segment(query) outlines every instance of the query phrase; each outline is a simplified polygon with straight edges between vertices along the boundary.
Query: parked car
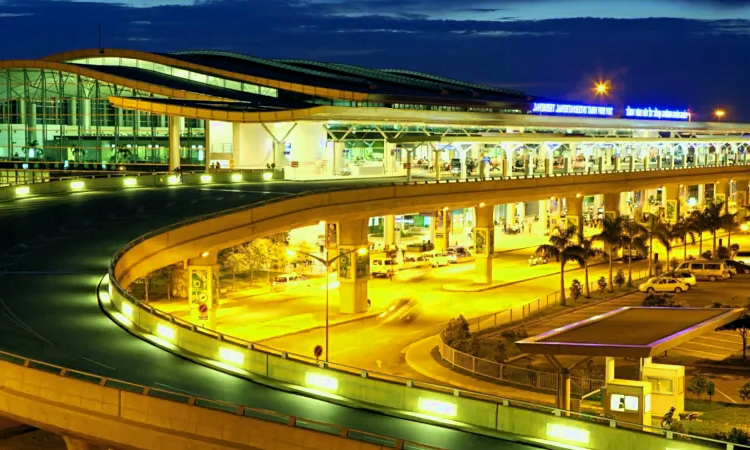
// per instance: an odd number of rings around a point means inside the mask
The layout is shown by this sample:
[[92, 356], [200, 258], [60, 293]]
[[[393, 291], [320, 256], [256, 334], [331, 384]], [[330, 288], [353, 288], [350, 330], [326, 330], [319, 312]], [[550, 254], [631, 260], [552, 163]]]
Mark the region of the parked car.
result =
[[639, 291], [651, 293], [658, 292], [671, 292], [678, 293], [689, 290], [690, 286], [678, 279], [669, 277], [655, 277], [638, 286]]
[[679, 265], [675, 270], [675, 272], [681, 272], [688, 271], [694, 274], [697, 279], [705, 279], [711, 281], [724, 280], [729, 278], [730, 274], [727, 265], [724, 261], [706, 260], [694, 260], [692, 261], [686, 261]]
[[377, 319], [383, 323], [394, 322], [409, 322], [418, 318], [421, 312], [421, 306], [416, 299], [404, 298], [393, 301], [384, 312], [378, 315]]
[[[446, 266], [450, 264], [450, 261], [447, 255], [442, 252], [433, 250], [433, 251], [424, 252], [420, 256], [423, 262], [430, 266], [435, 267]], [[419, 263], [419, 257], [418, 260]]]
[[660, 277], [670, 278], [674, 278], [679, 280], [688, 285], [689, 288], [693, 288], [697, 285], [697, 281], [695, 277], [691, 272], [687, 271], [673, 271], [671, 272], [667, 272], [661, 275]]
[[274, 279], [272, 283], [272, 290], [277, 291], [287, 290], [287, 289], [306, 286], [309, 287], [311, 284], [306, 278], [295, 273], [288, 274], [277, 275]]
[[742, 261], [736, 260], [725, 260], [726, 265], [730, 270], [734, 268], [735, 274], [739, 273], [744, 274], [750, 274], [750, 265]]
[[750, 264], [750, 251], [738, 251], [733, 258], [734, 261], [739, 261], [748, 264]]

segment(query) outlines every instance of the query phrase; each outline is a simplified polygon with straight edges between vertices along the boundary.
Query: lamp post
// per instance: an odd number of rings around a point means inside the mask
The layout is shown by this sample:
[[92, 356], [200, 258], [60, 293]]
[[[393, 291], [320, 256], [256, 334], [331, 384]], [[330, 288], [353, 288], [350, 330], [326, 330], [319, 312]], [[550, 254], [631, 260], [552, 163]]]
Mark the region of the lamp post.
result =
[[294, 256], [297, 254], [301, 254], [314, 259], [324, 265], [326, 270], [326, 275], [325, 279], [326, 287], [326, 303], [325, 326], [325, 362], [328, 363], [329, 359], [329, 296], [330, 284], [329, 280], [330, 270], [330, 266], [336, 261], [342, 257], [355, 252], [359, 255], [364, 255], [368, 252], [367, 248], [359, 248], [340, 253], [332, 259], [324, 259], [309, 253], [291, 250], [287, 250], [287, 254], [290, 256]]

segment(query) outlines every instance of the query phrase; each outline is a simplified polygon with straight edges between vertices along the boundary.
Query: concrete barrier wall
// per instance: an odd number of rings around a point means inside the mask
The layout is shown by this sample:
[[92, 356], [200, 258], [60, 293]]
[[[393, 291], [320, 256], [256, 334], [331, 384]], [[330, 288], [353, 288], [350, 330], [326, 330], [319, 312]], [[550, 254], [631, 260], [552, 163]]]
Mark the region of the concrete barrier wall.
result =
[[284, 416], [277, 417], [279, 423], [248, 416], [245, 410], [224, 412], [147, 396], [68, 378], [0, 360], [0, 414], [57, 433], [116, 448], [123, 447], [158, 449], [213, 450], [235, 448], [280, 449], [338, 449], [379, 450], [387, 447], [340, 437], [334, 428], [332, 434], [313, 431], [288, 425], [288, 419]]
[[[663, 435], [623, 428], [623, 422], [612, 428], [607, 420], [600, 419], [595, 422], [574, 417], [554, 416], [555, 409], [508, 400], [508, 407], [498, 398], [435, 386], [431, 389], [414, 382], [396, 377], [385, 379], [379, 375], [347, 368], [321, 367], [314, 360], [276, 350], [254, 345], [227, 337], [220, 341], [218, 333], [200, 328], [162, 313], [149, 311], [124, 298], [113, 289], [112, 306], [121, 311], [124, 304], [133, 309], [132, 322], [140, 329], [158, 336], [157, 345], [173, 345], [200, 358], [216, 362], [215, 368], [233, 373], [235, 368], [290, 385], [292, 389], [304, 395], [329, 396], [334, 395], [386, 413], [391, 412], [425, 420], [444, 419], [510, 434], [574, 445], [590, 449], [629, 450], [636, 448], [646, 450], [663, 450], [672, 445]], [[562, 426], [573, 435], [583, 433], [587, 435], [587, 442], [572, 441], [549, 436], [548, 424]], [[419, 401], [452, 406], [455, 414], [440, 414], [427, 410]], [[310, 383], [310, 375], [329, 381], [334, 379], [337, 385], [335, 389], [325, 388]], [[690, 444], [679, 441], [677, 448], [688, 450], [716, 447], [696, 442]], [[174, 330], [173, 338], [168, 339], [158, 332], [160, 326]], [[222, 349], [242, 356], [233, 362], [222, 356]]]

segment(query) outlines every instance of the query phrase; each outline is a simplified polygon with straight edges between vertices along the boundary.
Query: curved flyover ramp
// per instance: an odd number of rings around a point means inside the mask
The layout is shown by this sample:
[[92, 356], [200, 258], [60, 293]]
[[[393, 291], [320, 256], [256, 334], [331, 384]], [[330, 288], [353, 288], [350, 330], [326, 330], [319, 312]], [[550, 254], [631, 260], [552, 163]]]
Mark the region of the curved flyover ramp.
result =
[[[98, 376], [116, 379], [161, 390], [272, 411], [278, 414], [297, 417], [450, 449], [473, 449], [494, 448], [523, 449], [529, 446], [340, 406], [273, 389], [203, 367], [175, 356], [133, 337], [112, 323], [99, 309], [93, 293], [107, 269], [112, 255], [130, 239], [154, 229], [191, 217], [299, 191], [320, 188], [322, 184], [278, 184], [269, 185], [243, 185], [157, 189], [139, 189], [115, 192], [94, 192], [21, 200], [0, 205], [0, 255], [0, 350]], [[40, 388], [26, 393], [44, 396]], [[47, 427], [52, 431], [63, 433], [62, 429]], [[366, 185], [366, 180], [348, 183]], [[330, 434], [333, 428], [322, 430]]]

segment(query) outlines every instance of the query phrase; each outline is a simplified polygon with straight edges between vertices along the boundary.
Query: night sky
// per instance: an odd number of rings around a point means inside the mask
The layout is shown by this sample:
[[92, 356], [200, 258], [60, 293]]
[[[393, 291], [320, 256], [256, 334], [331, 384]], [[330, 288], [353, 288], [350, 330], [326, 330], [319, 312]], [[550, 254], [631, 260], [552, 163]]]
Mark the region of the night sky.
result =
[[597, 79], [612, 80], [612, 94], [605, 102], [618, 106], [653, 106], [694, 110], [694, 120], [707, 120], [717, 106], [726, 109], [728, 121], [750, 121], [750, 0], [478, 0], [471, 2], [456, 0], [134, 0], [122, 1], [0, 0], [0, 36], [4, 42], [1, 59], [31, 59], [61, 51], [97, 47], [97, 22], [102, 22], [104, 47], [158, 51], [209, 49], [233, 51], [266, 58], [301, 58], [350, 63], [378, 68], [404, 68], [521, 90], [529, 94], [574, 101], [598, 102], [590, 88]]

